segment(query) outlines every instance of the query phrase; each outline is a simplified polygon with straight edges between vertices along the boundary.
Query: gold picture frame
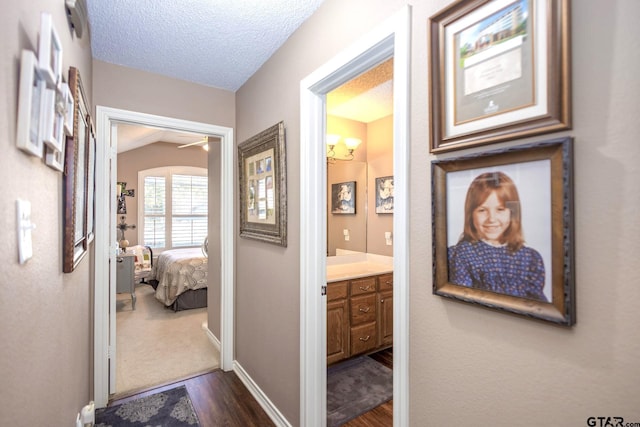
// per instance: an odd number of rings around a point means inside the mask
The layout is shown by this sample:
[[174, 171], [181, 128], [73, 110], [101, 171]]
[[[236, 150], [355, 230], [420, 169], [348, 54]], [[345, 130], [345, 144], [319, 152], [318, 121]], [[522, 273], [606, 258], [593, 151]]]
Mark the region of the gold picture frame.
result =
[[575, 302], [573, 228], [572, 139], [570, 137], [432, 162], [432, 186], [433, 258], [434, 271], [433, 294], [567, 326], [573, 325], [576, 320]]
[[258, 240], [286, 247], [287, 243], [287, 203], [286, 180], [286, 153], [284, 123], [280, 122], [239, 144], [238, 149], [240, 197], [240, 237]]
[[571, 128], [570, 87], [570, 0], [458, 0], [429, 19], [430, 49], [430, 152], [438, 153], [567, 129]]
[[85, 96], [79, 71], [74, 67], [70, 67], [69, 74], [69, 86], [74, 98], [74, 115], [73, 136], [67, 136], [66, 141], [63, 180], [64, 223], [63, 228], [63, 273], [71, 273], [86, 254], [93, 232], [87, 229], [88, 220], [87, 215], [87, 199], [93, 200], [93, 194], [89, 198], [88, 190], [89, 173], [95, 173], [94, 168], [89, 165], [90, 160], [95, 162], [95, 159], [90, 159], [90, 144], [93, 133], [90, 112]]

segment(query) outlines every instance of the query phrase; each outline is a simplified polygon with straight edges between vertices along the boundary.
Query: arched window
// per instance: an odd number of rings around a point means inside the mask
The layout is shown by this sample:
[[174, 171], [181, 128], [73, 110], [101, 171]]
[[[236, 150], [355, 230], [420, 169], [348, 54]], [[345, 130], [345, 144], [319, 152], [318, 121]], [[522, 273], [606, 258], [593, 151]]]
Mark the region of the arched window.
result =
[[138, 241], [159, 251], [180, 247], [196, 247], [201, 245], [207, 235], [208, 201], [207, 169], [194, 167], [173, 166], [143, 170], [138, 172], [138, 187], [141, 191], [142, 197], [138, 198], [138, 232]]

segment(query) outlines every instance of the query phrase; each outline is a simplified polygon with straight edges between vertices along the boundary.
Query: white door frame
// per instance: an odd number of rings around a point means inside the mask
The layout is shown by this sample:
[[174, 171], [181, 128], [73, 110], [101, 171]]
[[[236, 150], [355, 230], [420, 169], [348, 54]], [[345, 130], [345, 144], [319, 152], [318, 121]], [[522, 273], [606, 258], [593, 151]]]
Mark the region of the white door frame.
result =
[[234, 329], [234, 286], [234, 248], [233, 244], [234, 232], [234, 212], [233, 157], [234, 137], [232, 128], [100, 106], [96, 106], [96, 211], [94, 298], [94, 400], [98, 408], [106, 406], [109, 396], [109, 352], [115, 353], [114, 347], [109, 347], [110, 340], [115, 343], [115, 322], [110, 326], [110, 312], [115, 312], [114, 294], [115, 283], [113, 262], [115, 255], [115, 237], [110, 230], [115, 230], [116, 213], [114, 205], [111, 201], [111, 184], [115, 185], [115, 173], [110, 174], [109, 164], [112, 160], [114, 165], [117, 157], [116, 146], [116, 134], [118, 124], [129, 124], [149, 126], [161, 129], [205, 134], [219, 137], [221, 141], [220, 195], [221, 203], [220, 219], [221, 269], [221, 305], [220, 309], [221, 321], [220, 339], [221, 368], [226, 371], [233, 369]]
[[409, 316], [409, 246], [408, 242], [409, 224], [409, 111], [411, 6], [405, 6], [380, 26], [301, 81], [301, 170], [306, 171], [301, 176], [301, 229], [300, 268], [301, 272], [300, 329], [301, 372], [300, 385], [300, 425], [325, 427], [326, 423], [326, 297], [321, 296], [321, 287], [326, 284], [326, 148], [325, 144], [326, 120], [326, 97], [327, 93], [388, 58], [394, 57], [393, 88], [394, 104], [393, 108], [394, 208], [393, 228], [394, 232], [394, 297], [393, 412], [394, 426], [408, 426], [409, 386], [408, 382]]

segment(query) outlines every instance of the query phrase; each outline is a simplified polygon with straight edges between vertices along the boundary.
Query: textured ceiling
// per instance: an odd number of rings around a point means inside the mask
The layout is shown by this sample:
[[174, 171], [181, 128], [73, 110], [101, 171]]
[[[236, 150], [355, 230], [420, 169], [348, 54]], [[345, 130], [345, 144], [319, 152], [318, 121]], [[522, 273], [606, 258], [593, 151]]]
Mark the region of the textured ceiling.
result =
[[[98, 60], [235, 92], [245, 83], [288, 38], [321, 4], [324, 0], [87, 0], [93, 58]], [[329, 114], [367, 123], [392, 114], [392, 60], [388, 60], [328, 94], [326, 110]], [[173, 142], [183, 144], [201, 140], [203, 135], [183, 134], [136, 126], [120, 126], [118, 137], [118, 151], [123, 152], [157, 141]]]
[[236, 92], [288, 38], [321, 4], [324, 0], [87, 0], [93, 57], [98, 60]]

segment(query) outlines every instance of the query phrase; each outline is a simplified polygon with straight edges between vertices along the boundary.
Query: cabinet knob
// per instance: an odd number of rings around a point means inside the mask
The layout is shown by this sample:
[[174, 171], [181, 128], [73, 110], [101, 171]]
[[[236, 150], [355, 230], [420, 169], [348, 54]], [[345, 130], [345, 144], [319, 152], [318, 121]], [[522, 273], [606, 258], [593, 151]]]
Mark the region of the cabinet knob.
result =
[[392, 285], [393, 282], [389, 280], [388, 280], [384, 282], [386, 283], [384, 284], [388, 285]]
[[369, 290], [370, 288], [370, 287], [368, 284], [366, 287], [360, 286], [359, 287], [360, 290], [365, 291]]
[[370, 335], [365, 336], [367, 337], [360, 337], [359, 340], [363, 342], [365, 342], [369, 340], [370, 339]]
[[368, 306], [364, 307], [360, 307], [359, 310], [360, 312], [367, 313], [370, 311], [370, 307]]

